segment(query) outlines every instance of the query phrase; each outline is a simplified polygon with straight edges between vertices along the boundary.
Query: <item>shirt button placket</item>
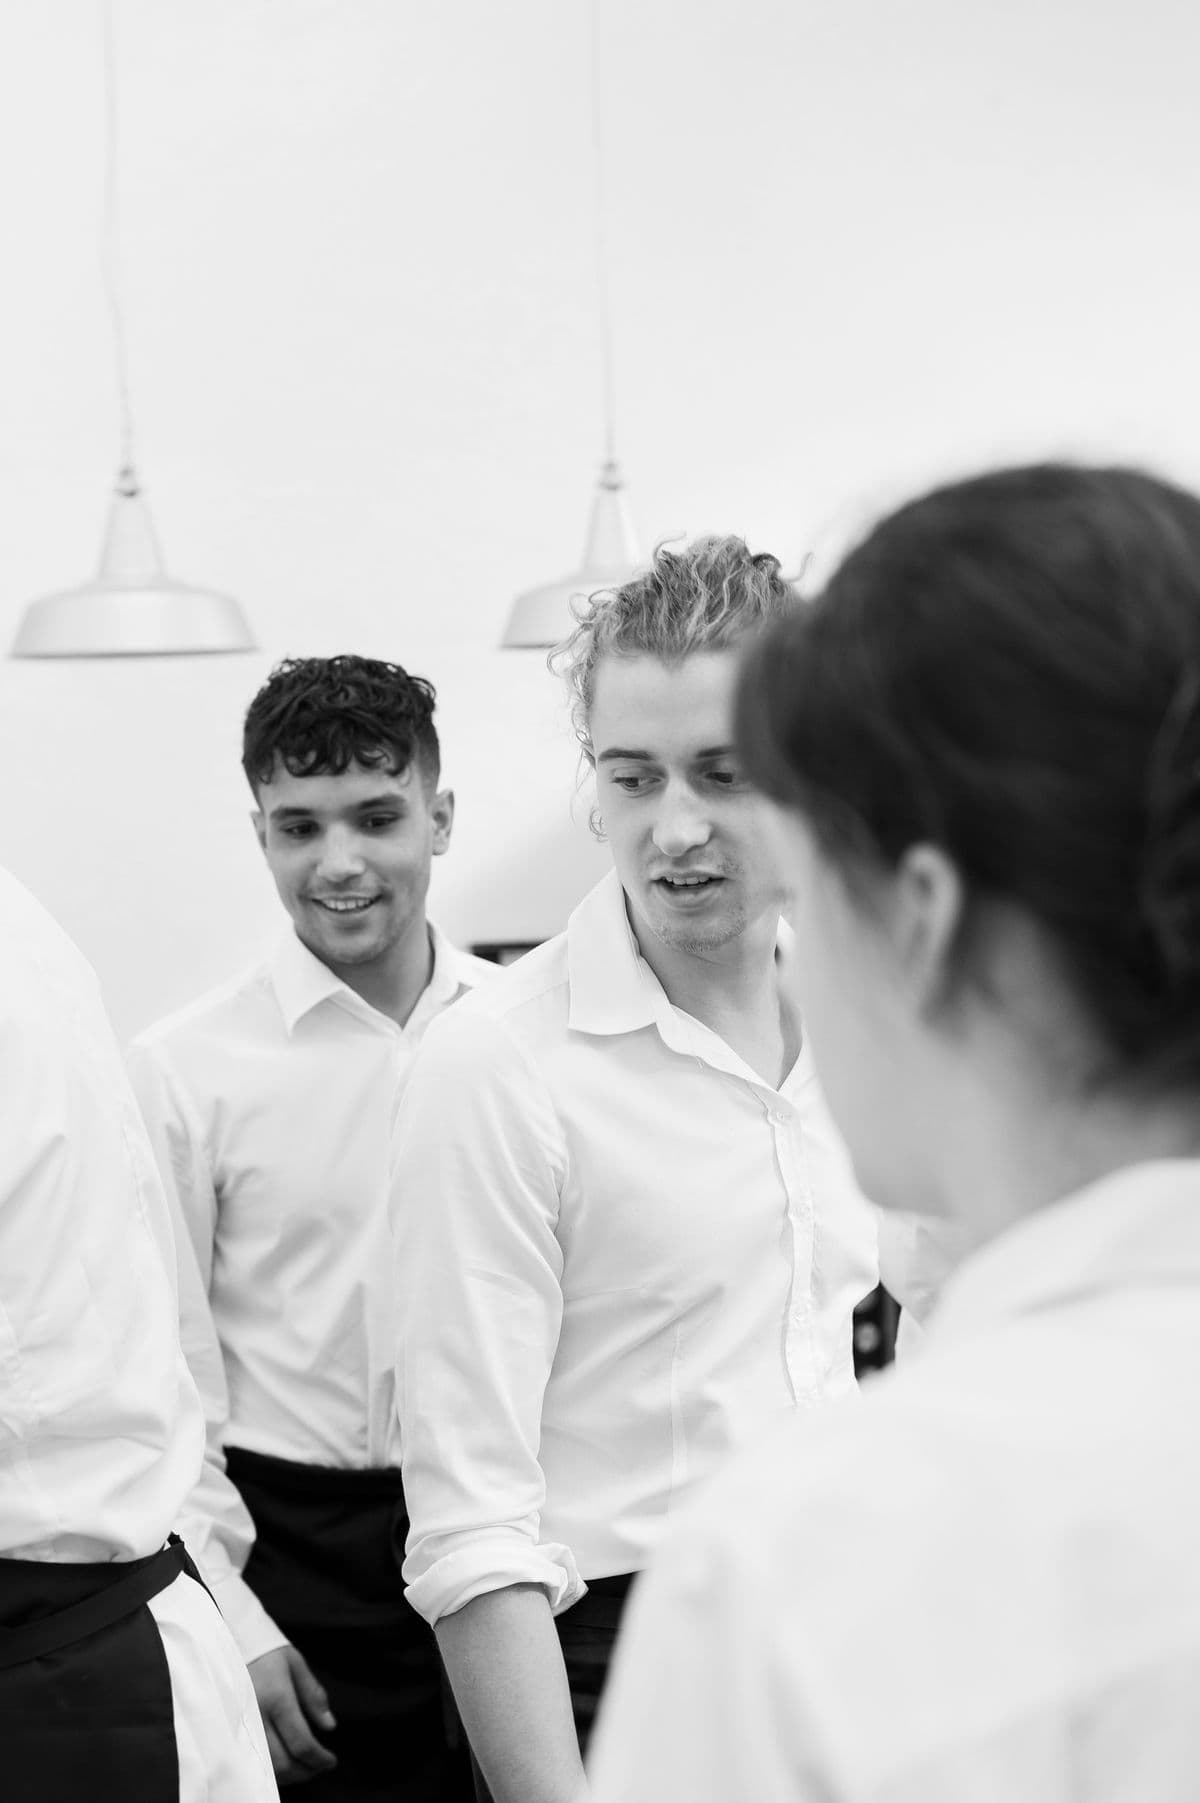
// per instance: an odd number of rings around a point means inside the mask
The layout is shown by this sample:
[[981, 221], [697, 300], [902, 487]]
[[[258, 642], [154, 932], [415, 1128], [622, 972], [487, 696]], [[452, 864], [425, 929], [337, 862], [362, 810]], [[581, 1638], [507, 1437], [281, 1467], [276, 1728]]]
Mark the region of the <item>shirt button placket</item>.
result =
[[772, 1126], [778, 1158], [787, 1193], [787, 1214], [792, 1237], [792, 1268], [790, 1297], [785, 1340], [788, 1371], [793, 1390], [798, 1399], [811, 1397], [814, 1391], [810, 1309], [808, 1293], [812, 1260], [812, 1228], [811, 1203], [798, 1153], [788, 1130], [792, 1124], [792, 1115], [776, 1102], [768, 1108], [768, 1118]]

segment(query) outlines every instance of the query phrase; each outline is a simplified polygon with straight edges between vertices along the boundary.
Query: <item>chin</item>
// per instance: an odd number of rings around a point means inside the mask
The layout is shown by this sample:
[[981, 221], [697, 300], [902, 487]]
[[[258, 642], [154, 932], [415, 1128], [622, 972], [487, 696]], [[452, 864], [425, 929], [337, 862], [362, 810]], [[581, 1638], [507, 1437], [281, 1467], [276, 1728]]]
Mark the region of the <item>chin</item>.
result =
[[662, 921], [656, 930], [661, 942], [673, 949], [698, 955], [714, 952], [738, 939], [745, 932], [746, 922], [742, 919], [725, 920], [692, 925], [674, 920]]
[[339, 965], [347, 968], [363, 966], [376, 962], [380, 957], [382, 948], [375, 946], [368, 947], [335, 948], [330, 951], [331, 959]]
[[362, 938], [341, 937], [335, 929], [326, 928], [316, 937], [323, 956], [339, 964], [355, 965], [371, 961], [379, 956], [384, 946], [378, 937], [372, 937], [369, 941]]

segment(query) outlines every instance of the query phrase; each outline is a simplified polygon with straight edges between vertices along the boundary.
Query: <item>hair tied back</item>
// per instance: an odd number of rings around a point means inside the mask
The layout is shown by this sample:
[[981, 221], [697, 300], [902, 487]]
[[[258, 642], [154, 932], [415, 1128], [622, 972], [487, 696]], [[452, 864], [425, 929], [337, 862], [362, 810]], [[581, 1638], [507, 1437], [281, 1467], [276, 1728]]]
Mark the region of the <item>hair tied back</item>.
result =
[[1150, 763], [1147, 799], [1147, 827], [1141, 886], [1142, 913], [1168, 998], [1181, 1002], [1193, 995], [1200, 1004], [1200, 671], [1190, 670], [1180, 683], [1165, 714]]

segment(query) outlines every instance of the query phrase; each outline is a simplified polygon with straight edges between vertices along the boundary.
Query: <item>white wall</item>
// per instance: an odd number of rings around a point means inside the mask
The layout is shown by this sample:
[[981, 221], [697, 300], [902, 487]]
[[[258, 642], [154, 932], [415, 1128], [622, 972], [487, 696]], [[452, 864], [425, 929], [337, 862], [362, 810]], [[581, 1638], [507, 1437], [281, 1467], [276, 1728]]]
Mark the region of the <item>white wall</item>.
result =
[[[435, 875], [435, 912], [463, 939], [539, 937], [555, 929], [604, 861], [587, 837], [564, 710], [538, 654], [494, 650], [510, 594], [576, 563], [601, 442], [583, 0], [116, 0], [125, 284], [141, 466], [172, 569], [242, 597], [264, 648], [252, 659], [0, 666], [0, 857], [45, 897], [98, 964], [122, 1032], [183, 1000], [251, 955], [277, 916], [250, 831], [237, 757], [241, 710], [277, 655], [352, 650], [395, 657], [439, 683], [447, 772], [460, 794], [458, 841]], [[1187, 0], [904, 0], [601, 0], [620, 444], [643, 537], [734, 529], [795, 565], [810, 543], [829, 552], [867, 507], [932, 476], [999, 456], [1064, 453], [1137, 457], [1200, 484], [1197, 220], [1199, 13]], [[99, 15], [94, 0], [0, 7], [0, 641], [8, 642], [26, 598], [75, 581], [94, 565], [116, 450], [113, 369], [97, 258], [103, 139]]]

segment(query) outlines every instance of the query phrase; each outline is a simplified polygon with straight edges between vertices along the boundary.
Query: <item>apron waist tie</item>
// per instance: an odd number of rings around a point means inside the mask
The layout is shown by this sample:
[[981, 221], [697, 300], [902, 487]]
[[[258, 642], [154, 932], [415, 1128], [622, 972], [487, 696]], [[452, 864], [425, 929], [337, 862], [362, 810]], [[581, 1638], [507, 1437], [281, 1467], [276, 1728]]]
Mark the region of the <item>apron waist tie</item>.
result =
[[[171, 1533], [166, 1547], [145, 1559], [113, 1565], [114, 1577], [102, 1590], [83, 1601], [15, 1628], [0, 1628], [0, 1671], [23, 1664], [74, 1644], [132, 1615], [136, 1610], [167, 1588], [183, 1572], [195, 1573], [195, 1568], [180, 1537]], [[0, 1584], [3, 1576], [3, 1560], [0, 1560]]]

